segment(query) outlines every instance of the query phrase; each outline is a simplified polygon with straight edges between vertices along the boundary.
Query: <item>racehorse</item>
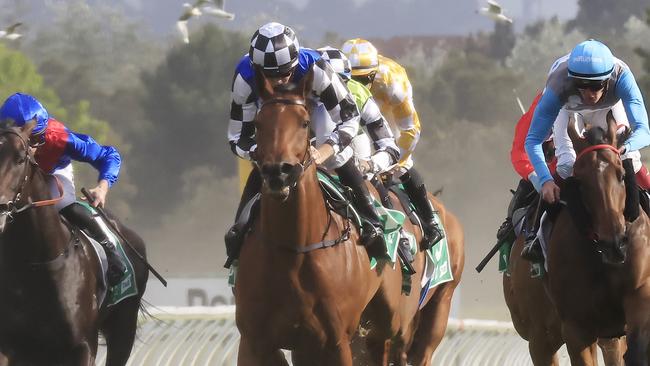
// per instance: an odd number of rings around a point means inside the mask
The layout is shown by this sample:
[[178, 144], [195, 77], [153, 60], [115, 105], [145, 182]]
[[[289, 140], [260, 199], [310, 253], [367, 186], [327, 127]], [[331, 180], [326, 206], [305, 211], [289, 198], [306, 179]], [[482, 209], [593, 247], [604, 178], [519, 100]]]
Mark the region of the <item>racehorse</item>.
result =
[[[406, 294], [402, 290], [403, 277], [409, 275], [400, 271], [383, 274], [381, 287], [364, 312], [361, 322], [365, 343], [354, 338], [355, 364], [366, 365], [408, 365], [422, 366], [431, 365], [433, 353], [442, 340], [447, 326], [453, 292], [459, 283], [464, 265], [464, 235], [460, 221], [434, 196], [429, 193], [429, 198], [438, 212], [445, 230], [449, 249], [449, 258], [453, 280], [439, 285], [430, 290], [420, 303], [420, 282], [425, 270], [425, 253], [419, 250], [411, 264], [416, 272], [411, 278], [412, 290]], [[418, 244], [422, 238], [422, 232], [407, 219], [403, 225], [404, 229], [414, 234]], [[390, 192], [392, 208], [404, 211], [401, 203], [394, 194]], [[392, 316], [390, 324], [382, 321], [387, 315]]]
[[[309, 111], [305, 101], [310, 94], [313, 73], [307, 74], [298, 85], [292, 84], [275, 89], [258, 69], [255, 78], [261, 105], [255, 120], [257, 149], [255, 159], [256, 170], [250, 174], [259, 174], [263, 180], [259, 213], [253, 223], [253, 230], [246, 236], [240, 254], [235, 286], [236, 322], [241, 336], [238, 355], [238, 365], [288, 365], [280, 349], [291, 349], [293, 365], [352, 365], [350, 339], [357, 329], [362, 311], [379, 288], [381, 277], [379, 271], [370, 269], [370, 261], [365, 248], [358, 244], [359, 236], [357, 229], [341, 216], [328, 210], [317, 179], [316, 166], [310, 155], [309, 132]], [[384, 272], [394, 271], [388, 266]]]
[[[510, 254], [508, 269], [503, 276], [503, 288], [505, 301], [509, 309], [514, 328], [521, 337], [528, 341], [529, 353], [534, 366], [560, 366], [557, 350], [564, 344], [559, 316], [544, 287], [544, 280], [531, 277], [530, 270], [531, 264], [520, 256], [526, 236], [520, 233], [513, 244]], [[610, 339], [598, 339], [598, 344], [602, 349], [605, 365], [610, 366], [622, 366], [622, 356], [625, 346], [624, 340], [616, 338]], [[597, 356], [596, 344], [590, 345], [590, 351], [594, 364]], [[533, 219], [534, 211], [530, 210], [528, 219]]]
[[645, 212], [635, 207], [640, 213], [628, 223], [624, 216], [626, 197], [624, 170], [618, 148], [622, 142], [617, 140], [616, 123], [609, 114], [607, 131], [597, 127], [589, 129], [581, 139], [574, 125], [570, 124], [568, 131], [577, 155], [572, 180], [567, 182], [562, 190], [574, 194], [565, 194], [563, 198], [569, 204], [559, 213], [550, 237], [548, 252], [548, 292], [558, 311], [563, 336], [573, 365], [592, 365], [590, 347], [598, 337], [617, 337], [626, 333], [627, 345], [625, 360], [627, 365], [647, 365], [650, 358], [648, 347], [650, 336], [650, 244], [647, 239], [650, 232], [649, 219]]
[[[110, 307], [103, 306], [98, 302], [102, 292], [98, 258], [88, 239], [77, 230], [64, 223], [53, 204], [58, 200], [51, 198], [47, 179], [54, 179], [45, 175], [35, 162], [32, 150], [28, 144], [30, 134], [34, 126], [34, 121], [20, 128], [13, 127], [0, 130], [0, 294], [0, 352], [6, 356], [10, 365], [93, 365], [98, 345], [98, 332], [102, 331], [107, 343], [107, 366], [126, 365], [134, 341], [141, 296], [145, 289], [148, 272], [142, 263], [132, 260], [139, 294]], [[144, 253], [144, 243], [133, 231], [118, 223], [118, 229], [140, 253]], [[135, 254], [126, 246], [127, 255], [133, 260]]]

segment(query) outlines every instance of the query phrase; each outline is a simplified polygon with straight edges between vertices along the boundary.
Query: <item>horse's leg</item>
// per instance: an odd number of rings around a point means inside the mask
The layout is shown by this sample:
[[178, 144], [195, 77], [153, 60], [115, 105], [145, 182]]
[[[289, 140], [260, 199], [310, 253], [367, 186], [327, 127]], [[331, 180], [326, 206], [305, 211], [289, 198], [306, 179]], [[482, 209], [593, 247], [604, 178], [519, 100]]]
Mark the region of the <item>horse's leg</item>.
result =
[[591, 348], [597, 340], [596, 337], [587, 334], [574, 324], [564, 321], [562, 323], [562, 331], [563, 337], [566, 343], [572, 366], [597, 366], [593, 357]]
[[382, 366], [388, 365], [390, 352], [390, 348], [391, 344], [390, 339], [383, 339], [379, 338], [367, 338], [366, 342], [368, 350], [369, 355], [371, 360], [371, 365]]
[[288, 366], [288, 363], [281, 350], [268, 348], [258, 344], [256, 346], [249, 338], [242, 335], [239, 343], [237, 365], [240, 366]]
[[122, 366], [126, 364], [130, 356], [136, 334], [140, 301], [140, 297], [132, 297], [123, 301], [114, 308], [104, 321], [102, 329], [106, 342], [107, 350], [106, 366]]
[[550, 339], [545, 327], [537, 327], [532, 333], [528, 343], [530, 356], [535, 366], [559, 366], [559, 360], [556, 353], [563, 343], [562, 339]]
[[627, 350], [624, 357], [626, 365], [636, 366], [641, 365], [646, 366], [650, 364], [650, 301], [647, 299], [650, 298], [650, 283], [636, 290], [631, 296], [627, 296], [624, 300], [624, 305], [626, 317], [627, 328]]
[[456, 282], [449, 282], [442, 285], [425, 306], [421, 309], [419, 322], [413, 340], [410, 350], [408, 352], [408, 358], [413, 365], [420, 366], [427, 366], [431, 364], [433, 353], [443, 339], [447, 326], [453, 292], [457, 284]]
[[606, 366], [624, 366], [623, 355], [626, 347], [624, 339], [620, 338], [602, 338], [598, 340], [598, 344], [602, 350], [604, 361]]

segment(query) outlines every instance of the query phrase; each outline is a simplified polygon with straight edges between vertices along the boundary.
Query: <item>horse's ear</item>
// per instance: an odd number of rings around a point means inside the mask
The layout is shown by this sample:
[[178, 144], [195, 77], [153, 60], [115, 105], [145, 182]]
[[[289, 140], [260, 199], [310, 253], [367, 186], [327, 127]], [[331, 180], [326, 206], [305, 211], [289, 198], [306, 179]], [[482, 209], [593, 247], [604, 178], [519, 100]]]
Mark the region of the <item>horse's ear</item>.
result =
[[272, 84], [269, 81], [265, 76], [261, 67], [257, 65], [254, 66], [255, 74], [255, 80], [256, 84], [257, 94], [262, 100], [267, 100], [272, 98], [274, 92]]
[[572, 142], [575, 152], [578, 154], [588, 146], [588, 142], [584, 138], [580, 137], [576, 128], [576, 122], [574, 118], [570, 116], [567, 126], [567, 131], [570, 138]]
[[36, 126], [36, 119], [32, 119], [20, 128], [20, 132], [22, 136], [26, 139], [29, 139], [33, 130]]
[[617, 122], [614, 117], [611, 109], [606, 115], [606, 119], [608, 126], [607, 134], [608, 138], [609, 141], [612, 146], [617, 146], [617, 128], [618, 130]]
[[313, 88], [313, 84], [314, 74], [313, 70], [310, 70], [301, 80], [298, 86], [298, 91], [302, 93], [303, 99], [308, 100], [311, 95]]

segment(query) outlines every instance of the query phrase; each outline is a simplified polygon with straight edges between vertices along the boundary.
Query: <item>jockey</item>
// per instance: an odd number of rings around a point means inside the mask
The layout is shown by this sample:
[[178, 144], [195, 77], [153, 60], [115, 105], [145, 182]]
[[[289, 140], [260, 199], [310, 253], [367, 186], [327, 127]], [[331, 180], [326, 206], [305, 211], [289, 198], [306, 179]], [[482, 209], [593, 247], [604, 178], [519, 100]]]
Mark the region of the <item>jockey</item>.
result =
[[34, 155], [39, 167], [46, 173], [51, 175], [49, 182], [52, 197], [59, 197], [57, 178], [63, 188], [63, 198], [55, 204], [56, 209], [70, 222], [80, 228], [88, 231], [104, 248], [109, 264], [107, 275], [108, 282], [111, 287], [119, 283], [126, 271], [126, 267], [117, 251], [113, 235], [107, 231], [106, 225], [98, 222], [99, 218], [94, 218], [88, 209], [76, 202], [72, 160], [87, 162], [99, 171], [98, 185], [89, 190], [94, 199], [91, 205], [103, 207], [109, 188], [117, 181], [121, 162], [120, 154], [113, 146], [101, 146], [90, 136], [73, 132], [66, 128], [62, 123], [50, 116], [42, 104], [34, 97], [26, 94], [16, 93], [7, 98], [0, 108], [0, 121], [11, 126], [21, 127], [34, 119], [36, 124], [31, 134], [29, 144], [35, 150]]
[[[393, 134], [382, 114], [370, 91], [363, 85], [351, 78], [351, 68], [349, 60], [340, 50], [328, 46], [317, 50], [344, 82], [353, 96], [357, 107], [360, 113], [360, 123], [367, 129], [367, 134], [360, 130], [358, 135], [353, 138], [350, 145], [330, 159], [335, 168], [353, 156], [360, 158], [359, 163], [364, 171], [368, 171], [375, 174], [385, 171], [392, 165], [396, 163], [399, 157], [399, 149], [396, 144]], [[312, 121], [316, 136], [326, 136], [335, 126], [322, 102], [313, 113]], [[371, 153], [369, 137], [371, 138], [375, 152]], [[318, 132], [322, 128], [328, 128], [328, 132]]]
[[382, 114], [387, 120], [394, 131], [399, 131], [397, 143], [400, 149], [400, 158], [396, 172], [404, 186], [409, 198], [416, 208], [421, 219], [424, 232], [424, 247], [429, 248], [442, 239], [444, 235], [435, 220], [435, 210], [428, 198], [427, 191], [421, 176], [413, 167], [412, 154], [420, 136], [420, 121], [413, 103], [412, 88], [404, 68], [389, 58], [379, 55], [376, 49], [369, 41], [357, 38], [349, 40], [342, 45], [341, 49], [351, 62], [353, 79], [368, 87], [380, 108]]
[[[317, 101], [326, 106], [331, 117], [337, 126], [318, 149], [311, 147], [312, 157], [319, 165], [347, 147], [359, 129], [359, 114], [352, 95], [317, 51], [299, 47], [298, 39], [291, 28], [275, 22], [271, 22], [262, 26], [252, 35], [249, 53], [242, 57], [236, 68], [232, 89], [232, 98], [228, 136], [232, 151], [240, 158], [254, 160], [256, 146], [254, 120], [258, 110], [258, 100], [254, 79], [256, 67], [262, 70], [269, 81], [275, 86], [291, 82], [298, 82], [309, 72], [314, 72], [314, 80], [321, 80], [312, 84], [313, 93]], [[361, 174], [354, 163], [352, 158], [335, 170], [342, 182], [353, 190], [353, 202], [367, 221], [363, 222], [361, 241], [367, 248], [371, 256], [381, 257], [386, 253], [382, 224]], [[251, 218], [240, 218], [240, 215], [250, 200], [261, 190], [261, 178], [258, 171], [254, 169], [247, 180], [237, 212], [235, 223], [225, 235], [227, 254], [230, 259], [237, 258], [246, 232]]]
[[[541, 145], [553, 128], [558, 158], [557, 174], [561, 180], [572, 175], [572, 168], [576, 158], [567, 131], [570, 114], [594, 125], [607, 128], [606, 116], [610, 109], [615, 113], [616, 104], [621, 102], [633, 132], [620, 149], [623, 165], [627, 176], [635, 176], [635, 171], [643, 171], [638, 150], [650, 144], [650, 130], [648, 124], [648, 118], [641, 93], [630, 69], [625, 63], [614, 57], [607, 46], [596, 40], [587, 40], [577, 45], [570, 54], [557, 59], [550, 70], [545, 89], [534, 114], [530, 129], [525, 144], [527, 152], [539, 178], [541, 197], [548, 203], [553, 204], [560, 200], [560, 190], [544, 161]], [[534, 248], [538, 241], [526, 242], [522, 256], [532, 260], [539, 259], [532, 253], [540, 253]], [[627, 192], [635, 192], [636, 187], [626, 187]]]
[[[520, 118], [516, 126], [510, 155], [512, 164], [514, 169], [521, 177], [520, 181], [508, 207], [507, 216], [497, 232], [497, 239], [502, 242], [513, 229], [512, 215], [514, 211], [531, 203], [534, 197], [533, 192], [540, 187], [537, 175], [526, 153], [524, 145], [530, 126], [534, 111], [541, 97], [541, 92], [535, 98], [527, 111]], [[557, 160], [554, 156], [550, 157], [553, 153], [552, 140], [548, 140], [544, 150], [546, 162], [549, 162], [549, 169], [554, 175]]]

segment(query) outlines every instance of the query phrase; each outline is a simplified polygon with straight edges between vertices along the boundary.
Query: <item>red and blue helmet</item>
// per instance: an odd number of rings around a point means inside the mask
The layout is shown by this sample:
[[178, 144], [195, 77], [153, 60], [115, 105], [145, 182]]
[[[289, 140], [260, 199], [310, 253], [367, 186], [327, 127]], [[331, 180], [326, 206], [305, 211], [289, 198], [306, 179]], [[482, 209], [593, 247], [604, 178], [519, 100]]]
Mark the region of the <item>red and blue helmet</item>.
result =
[[21, 127], [32, 120], [36, 120], [36, 125], [32, 131], [32, 135], [36, 135], [44, 132], [47, 126], [49, 118], [49, 114], [43, 105], [34, 97], [30, 95], [21, 93], [15, 93], [6, 99], [0, 108], [0, 121], [12, 121], [14, 126]]

